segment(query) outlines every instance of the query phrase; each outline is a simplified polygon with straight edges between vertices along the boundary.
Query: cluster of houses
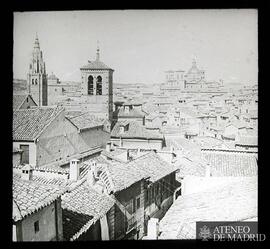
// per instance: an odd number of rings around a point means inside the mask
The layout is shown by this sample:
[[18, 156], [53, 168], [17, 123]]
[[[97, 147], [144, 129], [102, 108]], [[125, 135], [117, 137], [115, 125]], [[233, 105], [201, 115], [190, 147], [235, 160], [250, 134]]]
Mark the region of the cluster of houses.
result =
[[[256, 88], [250, 88], [237, 91], [195, 91], [189, 87], [185, 91], [174, 94], [149, 94], [149, 88], [142, 92], [143, 86], [130, 85], [140, 95], [125, 97], [113, 93], [112, 69], [100, 61], [98, 48], [96, 59], [81, 68], [82, 76], [82, 84], [73, 89], [63, 85], [53, 74], [46, 79], [45, 64], [37, 64], [42, 55], [37, 37], [28, 78], [28, 93], [13, 94], [13, 211], [12, 215], [13, 233], [13, 241], [67, 241], [141, 239], [193, 239], [195, 235], [195, 222], [220, 218], [224, 220], [248, 220], [257, 218], [256, 194], [257, 186], [257, 109]], [[191, 84], [203, 83], [204, 72], [200, 70], [197, 78], [194, 62], [193, 67], [186, 79]], [[77, 101], [65, 101], [68, 94]], [[238, 208], [245, 206], [244, 212]], [[154, 87], [152, 93], [159, 90]], [[118, 85], [119, 90], [124, 86]]]
[[[114, 113], [115, 123], [111, 131], [109, 122], [105, 119], [98, 118], [88, 112], [84, 113], [70, 112], [61, 107], [36, 106], [30, 95], [14, 95], [13, 121], [13, 241], [66, 240], [70, 241], [77, 240], [153, 239], [185, 238], [178, 235], [173, 237], [171, 221], [176, 222], [175, 226], [182, 226], [184, 221], [179, 218], [172, 218], [171, 214], [189, 217], [190, 210], [182, 207], [191, 194], [200, 199], [201, 197], [213, 199], [213, 194], [204, 192], [210, 188], [218, 194], [219, 183], [231, 184], [238, 179], [245, 185], [245, 179], [250, 179], [247, 184], [252, 186], [252, 197], [256, 191], [255, 187], [257, 172], [257, 151], [223, 148], [219, 143], [214, 147], [203, 145], [201, 141], [178, 136], [169, 136], [156, 129], [148, 129], [145, 123], [145, 113], [137, 103], [124, 103], [119, 105]], [[254, 198], [250, 200], [243, 191], [243, 202], [248, 201], [254, 217], [256, 208], [253, 204]], [[236, 208], [240, 196], [236, 195], [230, 203]], [[233, 196], [228, 195], [221, 201], [219, 208], [224, 209], [223, 203]], [[211, 145], [217, 143], [215, 138], [207, 142]], [[198, 213], [192, 224], [198, 219], [202, 220]]]
[[[60, 107], [36, 106], [30, 95], [18, 96], [14, 95], [14, 103], [19, 101], [17, 97], [23, 102], [13, 110], [13, 240], [18, 241], [61, 240], [86, 240], [141, 239], [146, 233], [148, 220], [153, 217], [162, 218], [173, 202], [179, 185], [175, 176], [177, 169], [153, 150], [144, 151], [136, 149], [130, 150], [126, 147], [118, 144], [113, 137], [110, 143], [110, 131], [105, 120], [97, 118], [89, 113], [79, 114], [70, 113]], [[115, 136], [119, 138], [115, 131]]]

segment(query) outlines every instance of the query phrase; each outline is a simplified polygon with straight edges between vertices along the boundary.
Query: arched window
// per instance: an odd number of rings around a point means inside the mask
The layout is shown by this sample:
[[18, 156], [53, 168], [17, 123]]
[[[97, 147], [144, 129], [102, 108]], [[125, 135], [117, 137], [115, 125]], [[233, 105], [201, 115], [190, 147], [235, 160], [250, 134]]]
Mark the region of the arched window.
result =
[[35, 79], [35, 83], [37, 86], [37, 79]]
[[98, 75], [97, 80], [96, 95], [102, 95], [102, 78], [103, 77], [99, 76]]
[[93, 76], [90, 75], [88, 78], [88, 93], [89, 95], [93, 95]]
[[32, 79], [32, 85], [34, 85], [34, 79]]

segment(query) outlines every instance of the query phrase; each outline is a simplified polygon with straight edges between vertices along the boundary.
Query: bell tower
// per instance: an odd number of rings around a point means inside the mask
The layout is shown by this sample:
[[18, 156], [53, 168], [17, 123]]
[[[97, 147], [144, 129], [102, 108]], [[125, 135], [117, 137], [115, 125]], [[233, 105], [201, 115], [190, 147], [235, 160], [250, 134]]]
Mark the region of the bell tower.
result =
[[112, 122], [113, 108], [113, 72], [115, 71], [103, 63], [100, 59], [100, 51], [98, 45], [96, 53], [96, 59], [93, 61], [88, 61], [88, 64], [80, 68], [81, 72], [82, 80], [81, 91], [82, 95], [86, 98], [88, 105], [92, 107], [100, 110], [100, 112], [104, 114], [104, 116]]
[[47, 106], [48, 102], [47, 100], [48, 96], [47, 89], [47, 76], [46, 72], [45, 63], [43, 60], [42, 50], [41, 52], [39, 42], [37, 35], [36, 36], [29, 66], [29, 72], [27, 76], [27, 79], [28, 91], [31, 95], [38, 106]]

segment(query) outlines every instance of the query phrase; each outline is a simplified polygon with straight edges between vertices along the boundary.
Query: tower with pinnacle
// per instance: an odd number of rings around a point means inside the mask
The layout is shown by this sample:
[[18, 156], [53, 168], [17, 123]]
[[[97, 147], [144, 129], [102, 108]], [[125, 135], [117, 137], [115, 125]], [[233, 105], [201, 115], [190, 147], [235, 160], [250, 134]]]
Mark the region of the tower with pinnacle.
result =
[[29, 66], [29, 72], [27, 76], [27, 81], [28, 91], [31, 95], [38, 106], [46, 106], [48, 103], [48, 94], [47, 77], [45, 65], [45, 63], [43, 60], [43, 55], [41, 49], [40, 51], [40, 46], [39, 41], [37, 35], [36, 36]]

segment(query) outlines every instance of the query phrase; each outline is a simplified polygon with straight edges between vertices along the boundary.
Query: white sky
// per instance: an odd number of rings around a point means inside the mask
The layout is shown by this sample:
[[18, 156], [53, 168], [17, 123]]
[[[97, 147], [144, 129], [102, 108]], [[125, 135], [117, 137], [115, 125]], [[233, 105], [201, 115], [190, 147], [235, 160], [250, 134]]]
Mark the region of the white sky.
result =
[[18, 12], [14, 13], [14, 78], [26, 79], [36, 32], [37, 32], [45, 61], [48, 75], [53, 71], [60, 80], [69, 80], [80, 81], [80, 66], [87, 64], [87, 60], [94, 60], [98, 39], [100, 46], [100, 60], [114, 69], [114, 82], [123, 83], [160, 83], [164, 81], [164, 71], [170, 69], [174, 70], [179, 69], [188, 70], [191, 65], [192, 57], [196, 57], [198, 67], [206, 71], [206, 77], [210, 80], [217, 80], [222, 79], [229, 82], [257, 83], [258, 66], [257, 29], [257, 10], [238, 10], [148, 10], [98, 11]]

